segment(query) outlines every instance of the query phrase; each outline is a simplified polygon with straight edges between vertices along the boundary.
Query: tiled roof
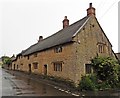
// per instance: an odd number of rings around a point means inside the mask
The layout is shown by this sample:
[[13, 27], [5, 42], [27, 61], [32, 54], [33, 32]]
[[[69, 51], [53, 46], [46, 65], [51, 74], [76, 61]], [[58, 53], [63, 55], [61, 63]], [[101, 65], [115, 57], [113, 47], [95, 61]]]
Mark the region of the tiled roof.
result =
[[42, 50], [50, 48], [54, 46], [70, 42], [72, 41], [72, 39], [78, 32], [85, 24], [89, 19], [89, 16], [87, 16], [78, 21], [72, 24], [66, 28], [65, 28], [50, 36], [35, 44], [31, 46], [22, 53], [23, 55], [27, 55], [31, 54], [35, 52], [42, 51]]

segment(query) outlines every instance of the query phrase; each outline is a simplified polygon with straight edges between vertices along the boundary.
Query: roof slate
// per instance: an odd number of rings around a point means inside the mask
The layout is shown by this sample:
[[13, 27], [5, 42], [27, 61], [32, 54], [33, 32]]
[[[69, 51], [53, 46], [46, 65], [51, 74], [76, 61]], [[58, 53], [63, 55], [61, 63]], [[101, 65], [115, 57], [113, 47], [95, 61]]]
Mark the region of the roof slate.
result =
[[83, 26], [83, 24], [84, 26], [87, 20], [88, 22], [89, 16], [87, 16], [78, 21], [72, 24], [66, 28], [65, 28], [50, 36], [35, 44], [31, 46], [23, 52], [23, 55], [27, 55], [31, 54], [35, 52], [42, 51], [42, 50], [50, 48], [54, 46], [66, 43], [71, 42], [73, 37], [75, 36], [79, 29], [80, 30]]

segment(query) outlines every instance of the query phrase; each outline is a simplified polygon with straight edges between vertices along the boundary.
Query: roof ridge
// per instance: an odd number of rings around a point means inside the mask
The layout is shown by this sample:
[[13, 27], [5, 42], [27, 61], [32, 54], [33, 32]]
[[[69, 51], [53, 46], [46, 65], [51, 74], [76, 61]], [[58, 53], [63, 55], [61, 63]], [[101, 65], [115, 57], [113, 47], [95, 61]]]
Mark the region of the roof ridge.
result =
[[85, 16], [85, 17], [73, 23], [67, 27], [63, 29], [62, 29], [55, 33], [50, 36], [47, 37], [41, 41], [36, 43], [32, 45], [24, 51], [23, 55], [28, 55], [33, 53], [36, 52], [46, 49], [47, 49], [54, 46], [70, 42], [72, 41], [73, 35], [75, 35], [77, 33], [79, 33], [77, 32], [81, 29], [81, 25], [82, 27], [86, 22], [88, 20], [89, 16]]
[[[87, 17], [88, 17], [90, 16], [85, 16], [85, 17], [73, 23], [66, 28], [61, 29], [55, 33], [54, 33], [51, 35], [47, 37], [42, 40], [43, 41], [55, 35], [61, 31], [66, 29], [80, 21], [81, 21]], [[38, 42], [39, 43], [42, 41]]]

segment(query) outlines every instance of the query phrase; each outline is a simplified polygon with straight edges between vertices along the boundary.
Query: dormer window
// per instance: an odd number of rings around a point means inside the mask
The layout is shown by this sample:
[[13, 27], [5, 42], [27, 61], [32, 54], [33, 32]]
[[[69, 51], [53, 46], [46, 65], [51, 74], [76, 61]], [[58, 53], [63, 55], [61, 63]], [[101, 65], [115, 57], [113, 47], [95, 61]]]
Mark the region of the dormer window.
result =
[[55, 53], [59, 53], [62, 52], [62, 47], [60, 45], [58, 48], [57, 46], [54, 50]]

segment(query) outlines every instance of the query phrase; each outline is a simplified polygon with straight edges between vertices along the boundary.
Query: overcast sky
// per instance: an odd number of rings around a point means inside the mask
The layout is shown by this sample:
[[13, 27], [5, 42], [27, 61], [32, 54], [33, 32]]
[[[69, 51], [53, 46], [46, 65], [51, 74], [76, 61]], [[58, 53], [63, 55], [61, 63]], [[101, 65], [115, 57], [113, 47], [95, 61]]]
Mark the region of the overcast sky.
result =
[[6, 55], [11, 56], [14, 54], [16, 55], [30, 46], [36, 43], [39, 37], [39, 36], [43, 36], [45, 38], [55, 33], [61, 29], [62, 29], [62, 21], [64, 18], [64, 16], [67, 16], [71, 24], [86, 16], [87, 15], [86, 10], [89, 6], [89, 3], [93, 2], [93, 7], [97, 8], [96, 9], [96, 16], [105, 33], [113, 46], [113, 48], [114, 52], [118, 52], [118, 1], [120, 0], [0, 0], [0, 56]]

